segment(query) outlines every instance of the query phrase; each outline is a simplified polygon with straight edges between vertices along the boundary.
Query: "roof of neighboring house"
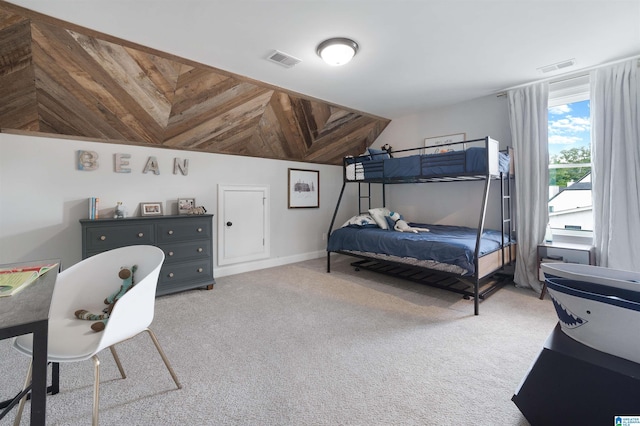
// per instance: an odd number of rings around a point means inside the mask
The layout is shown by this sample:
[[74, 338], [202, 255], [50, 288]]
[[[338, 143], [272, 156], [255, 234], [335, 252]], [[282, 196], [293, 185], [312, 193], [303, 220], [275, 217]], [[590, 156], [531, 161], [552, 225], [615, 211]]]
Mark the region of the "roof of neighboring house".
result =
[[569, 186], [562, 188], [559, 192], [549, 199], [550, 202], [559, 196], [564, 192], [571, 190], [571, 191], [576, 190], [592, 190], [592, 183], [589, 181], [583, 182], [584, 179], [590, 176], [591, 172], [589, 171], [577, 182], [574, 183]]
[[574, 190], [591, 190], [592, 186], [591, 182], [577, 182], [563, 189], [563, 191]]

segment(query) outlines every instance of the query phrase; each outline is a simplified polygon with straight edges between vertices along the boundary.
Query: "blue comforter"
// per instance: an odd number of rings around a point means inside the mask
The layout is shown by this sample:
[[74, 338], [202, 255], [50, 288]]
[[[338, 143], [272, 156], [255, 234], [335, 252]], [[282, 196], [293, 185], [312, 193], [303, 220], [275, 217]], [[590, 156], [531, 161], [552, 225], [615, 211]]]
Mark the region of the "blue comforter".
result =
[[[336, 230], [331, 234], [327, 251], [334, 251], [347, 250], [391, 255], [401, 257], [408, 257], [423, 260], [430, 260], [458, 266], [467, 271], [464, 275], [471, 275], [475, 273], [474, 256], [477, 234], [477, 230], [472, 228], [456, 226], [410, 223], [411, 226], [428, 228], [431, 232], [411, 233], [405, 233], [373, 227], [348, 226]], [[480, 256], [500, 249], [501, 243], [501, 231], [485, 230], [482, 237], [480, 248]]]
[[[472, 147], [464, 151], [455, 151], [436, 154], [416, 155], [405, 157], [370, 160], [360, 158], [355, 161], [362, 162], [365, 179], [416, 177], [420, 176], [425, 177], [445, 175], [450, 176], [465, 174], [483, 174], [487, 172], [486, 148]], [[499, 170], [506, 173], [509, 169], [509, 155], [499, 152]]]

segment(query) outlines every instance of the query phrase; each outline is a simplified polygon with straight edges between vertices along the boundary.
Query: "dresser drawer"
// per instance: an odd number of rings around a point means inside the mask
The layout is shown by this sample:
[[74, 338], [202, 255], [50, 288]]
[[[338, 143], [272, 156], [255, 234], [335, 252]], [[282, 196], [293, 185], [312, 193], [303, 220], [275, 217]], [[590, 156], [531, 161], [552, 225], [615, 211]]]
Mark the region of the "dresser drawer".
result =
[[193, 241], [181, 243], [165, 244], [157, 245], [165, 252], [165, 263], [177, 262], [189, 259], [210, 259], [212, 251], [211, 244], [212, 244], [211, 240], [201, 240], [197, 241]]
[[103, 251], [119, 247], [140, 244], [152, 244], [154, 241], [154, 229], [152, 224], [136, 224], [130, 225], [124, 224], [121, 226], [116, 227], [110, 226], [86, 227], [86, 245], [87, 251]]
[[197, 238], [200, 239], [206, 239], [210, 238], [212, 233], [211, 220], [210, 218], [189, 219], [191, 220], [177, 219], [166, 220], [157, 224], [158, 244], [170, 243], [170, 242], [190, 240]]
[[211, 259], [203, 259], [201, 260], [188, 261], [179, 263], [165, 263], [161, 269], [159, 279], [159, 284], [168, 284], [195, 281], [202, 281], [208, 279], [213, 280]]

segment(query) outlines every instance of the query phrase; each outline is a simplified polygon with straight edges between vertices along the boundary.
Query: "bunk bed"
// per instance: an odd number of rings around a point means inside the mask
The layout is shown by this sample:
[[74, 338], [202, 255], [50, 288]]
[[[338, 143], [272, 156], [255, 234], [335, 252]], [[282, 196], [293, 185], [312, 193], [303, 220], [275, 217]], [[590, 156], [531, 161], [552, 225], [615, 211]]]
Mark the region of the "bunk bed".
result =
[[[467, 299], [474, 299], [474, 314], [479, 315], [479, 302], [497, 290], [506, 281], [497, 274], [515, 260], [515, 243], [512, 220], [511, 185], [514, 169], [512, 150], [499, 151], [499, 142], [489, 137], [476, 140], [390, 152], [369, 149], [369, 153], [358, 157], [345, 157], [343, 161], [343, 184], [329, 228], [327, 248], [327, 272], [331, 272], [331, 253], [340, 253], [361, 259], [351, 264], [358, 269], [366, 269], [419, 282], [461, 294]], [[410, 233], [393, 231], [393, 224], [386, 215], [386, 186], [392, 184], [471, 181], [484, 181], [484, 190], [479, 207], [479, 222], [477, 228], [443, 225], [408, 223], [415, 227], [429, 228], [429, 232]], [[345, 189], [348, 183], [359, 183], [359, 215], [353, 217], [341, 227], [334, 230], [335, 221]], [[501, 230], [484, 229], [491, 181], [499, 181], [501, 205]], [[383, 208], [371, 208], [371, 184], [381, 184]], [[363, 199], [367, 205], [363, 210]], [[363, 192], [363, 185], [368, 186]]]

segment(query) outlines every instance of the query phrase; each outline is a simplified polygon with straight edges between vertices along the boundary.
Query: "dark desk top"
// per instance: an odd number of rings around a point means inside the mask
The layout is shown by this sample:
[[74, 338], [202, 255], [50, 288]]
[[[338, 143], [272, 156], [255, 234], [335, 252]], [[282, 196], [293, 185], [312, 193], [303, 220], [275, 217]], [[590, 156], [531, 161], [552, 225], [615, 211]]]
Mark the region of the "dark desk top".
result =
[[[36, 322], [41, 321], [48, 320], [51, 299], [58, 273], [58, 268], [53, 268], [47, 272], [25, 288], [13, 295], [0, 298], [0, 339], [16, 335], [12, 329]], [[14, 264], [0, 265], [3, 268], [7, 267], [30, 266], [47, 263], [59, 263], [59, 260], [43, 260], [31, 262], [22, 262]]]

